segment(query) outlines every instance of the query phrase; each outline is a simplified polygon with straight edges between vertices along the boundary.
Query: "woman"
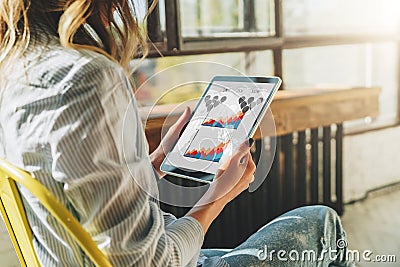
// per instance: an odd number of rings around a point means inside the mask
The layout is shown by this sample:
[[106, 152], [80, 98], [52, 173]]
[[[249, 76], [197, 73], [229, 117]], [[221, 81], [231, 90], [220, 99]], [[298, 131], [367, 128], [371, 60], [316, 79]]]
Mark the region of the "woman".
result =
[[[249, 152], [253, 140], [245, 142], [222, 170], [198, 204], [183, 217], [178, 219], [161, 211], [157, 199], [157, 187], [153, 167], [159, 172], [160, 163], [174, 142], [191, 113], [187, 109], [179, 121], [173, 126], [159, 148], [150, 156], [130, 83], [125, 71], [131, 58], [139, 53], [146, 55], [146, 38], [132, 10], [132, 4], [125, 0], [10, 0], [0, 2], [0, 37], [1, 101], [0, 112], [2, 157], [30, 172], [55, 195], [80, 222], [115, 266], [180, 266], [201, 264], [205, 266], [250, 265], [274, 264], [280, 266], [292, 266], [298, 263], [263, 257], [268, 254], [262, 249], [310, 249], [321, 255], [324, 249], [335, 248], [337, 239], [345, 236], [336, 213], [325, 207], [309, 207], [289, 212], [261, 229], [240, 246], [228, 252], [220, 250], [201, 250], [204, 235], [212, 222], [227, 204], [252, 183], [255, 166]], [[33, 232], [35, 249], [42, 266], [90, 266], [91, 262], [62, 228], [25, 188], [20, 188], [29, 222]], [[330, 262], [345, 267], [344, 249], [340, 249], [336, 254], [337, 259], [322, 257], [318, 264], [325, 266]]]

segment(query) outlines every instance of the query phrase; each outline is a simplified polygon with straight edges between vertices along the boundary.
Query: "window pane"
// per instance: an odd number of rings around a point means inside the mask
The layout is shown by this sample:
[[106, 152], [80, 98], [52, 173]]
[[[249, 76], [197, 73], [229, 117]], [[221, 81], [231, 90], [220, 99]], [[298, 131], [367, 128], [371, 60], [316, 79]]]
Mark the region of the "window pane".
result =
[[[147, 24], [147, 33], [150, 40], [151, 41], [156, 43], [165, 41], [166, 32], [165, 9], [165, 1], [163, 0], [150, 0], [148, 1], [144, 1], [144, 3], [149, 3], [147, 4], [151, 6], [155, 4], [157, 4], [156, 5], [152, 11], [148, 14], [147, 21], [146, 26]], [[139, 0], [134, 0], [137, 1]]]
[[147, 2], [143, 1], [135, 0], [131, 1], [133, 2], [129, 2], [131, 9], [135, 15], [138, 19], [139, 21], [143, 21], [143, 19], [144, 19], [148, 9], [147, 8]]
[[158, 2], [160, 18], [160, 27], [162, 32], [164, 32], [166, 31], [166, 27], [165, 12], [165, 0], [159, 0]]
[[396, 0], [284, 0], [283, 4], [285, 35], [313, 35], [336, 34], [367, 33], [399, 33], [399, 19], [400, 1]]
[[398, 55], [396, 43], [383, 43], [381, 44], [347, 45], [297, 49], [289, 50], [284, 51], [284, 70], [285, 84], [287, 89], [292, 89], [298, 87], [327, 87], [332, 88], [337, 87], [378, 86], [382, 88], [382, 92], [380, 100], [380, 107], [381, 113], [379, 119], [387, 121], [396, 119], [398, 103], [398, 94], [397, 75], [398, 71], [397, 62]]
[[273, 61], [273, 56], [272, 52], [268, 50], [269, 51], [260, 51], [248, 52], [244, 54], [245, 74], [249, 76], [273, 76], [274, 72]]
[[[201, 95], [207, 84], [215, 75], [239, 75], [239, 73], [244, 71], [243, 58], [243, 53], [227, 53], [225, 54], [215, 54], [192, 56], [167, 57], [152, 59], [147, 59], [138, 66], [134, 74], [135, 81], [138, 88], [136, 97], [141, 104], [146, 105], [177, 103], [197, 98]], [[138, 62], [133, 60], [133, 67]]]
[[272, 75], [273, 68], [272, 63], [272, 53], [269, 51], [262, 52], [210, 54], [191, 56], [168, 57], [152, 59], [147, 59], [140, 63], [136, 60], [132, 61], [132, 68], [137, 68], [133, 76], [136, 83], [136, 97], [141, 104], [145, 105], [177, 103], [200, 97], [208, 82], [215, 76], [220, 75], [246, 75], [268, 76]]
[[215, 37], [222, 36], [229, 36], [242, 35], [249, 36], [253, 35], [258, 36], [258, 35], [265, 36], [272, 35], [274, 31], [274, 27], [273, 10], [274, 12], [273, 0], [185, 0], [181, 0], [180, 4], [182, 35], [186, 37], [213, 36]]

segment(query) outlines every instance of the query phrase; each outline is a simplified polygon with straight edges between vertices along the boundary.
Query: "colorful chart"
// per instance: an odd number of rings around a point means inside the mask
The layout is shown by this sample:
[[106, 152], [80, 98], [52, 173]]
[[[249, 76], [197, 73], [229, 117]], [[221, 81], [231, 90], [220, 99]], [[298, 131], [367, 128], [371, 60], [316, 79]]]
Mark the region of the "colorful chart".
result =
[[216, 120], [214, 119], [206, 119], [202, 124], [203, 126], [216, 127], [220, 128], [237, 129], [241, 122], [245, 114], [245, 113], [242, 112], [240, 110], [238, 113], [230, 117], [226, 118], [220, 118]]
[[184, 155], [184, 156], [193, 158], [206, 160], [208, 161], [219, 162], [227, 145], [229, 144], [230, 140], [226, 142], [223, 142], [212, 148], [205, 148], [188, 150]]
[[[234, 100], [236, 103], [234, 109], [240, 111], [230, 116], [216, 118], [217, 112], [229, 110], [227, 105], [221, 108], [222, 105], [228, 102], [235, 103], [227, 98], [227, 96], [222, 96], [220, 99], [218, 95], [212, 96], [208, 94], [205, 98], [205, 105], [208, 113], [205, 119], [202, 124], [203, 126], [232, 129], [238, 129], [240, 124], [247, 112], [263, 102], [265, 100], [261, 97], [256, 100], [253, 96], [246, 99], [246, 96], [242, 96]], [[232, 108], [231, 104], [229, 108]]]

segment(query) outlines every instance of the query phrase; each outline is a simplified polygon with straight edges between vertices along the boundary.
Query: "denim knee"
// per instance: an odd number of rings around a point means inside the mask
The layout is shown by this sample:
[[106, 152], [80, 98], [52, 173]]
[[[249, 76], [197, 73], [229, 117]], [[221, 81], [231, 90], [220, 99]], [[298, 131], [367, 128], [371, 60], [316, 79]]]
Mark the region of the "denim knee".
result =
[[340, 218], [336, 211], [330, 207], [322, 205], [317, 205], [313, 206], [310, 207], [313, 207], [322, 215], [321, 218], [325, 218], [325, 221], [328, 220], [331, 222], [335, 222], [340, 221]]
[[311, 206], [306, 206], [295, 209], [286, 213], [282, 216], [300, 216], [308, 222], [310, 228], [312, 224], [315, 228], [323, 237], [329, 237], [329, 239], [342, 238], [346, 235], [342, 227], [339, 216], [335, 210], [327, 206], [321, 205], [313, 205]]
[[327, 206], [321, 205], [309, 205], [311, 206], [306, 206], [297, 208], [286, 213], [283, 215], [295, 215], [303, 217], [308, 219], [309, 218], [314, 220], [317, 214], [320, 215], [321, 219], [325, 218], [329, 218], [334, 219], [339, 218], [337, 212], [333, 209]]
[[307, 206], [303, 208], [300, 208], [302, 213], [303, 213], [302, 216], [308, 219], [312, 220], [316, 222], [320, 225], [324, 225], [325, 231], [329, 229], [326, 228], [331, 228], [331, 230], [333, 230], [337, 228], [337, 227], [341, 229], [340, 217], [339, 216], [335, 210], [330, 207], [322, 205], [315, 205], [311, 206]]

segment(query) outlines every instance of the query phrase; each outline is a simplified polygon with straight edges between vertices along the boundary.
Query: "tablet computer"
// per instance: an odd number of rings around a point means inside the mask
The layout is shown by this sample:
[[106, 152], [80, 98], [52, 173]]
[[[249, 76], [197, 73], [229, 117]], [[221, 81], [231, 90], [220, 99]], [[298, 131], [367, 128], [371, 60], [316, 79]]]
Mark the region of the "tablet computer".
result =
[[212, 182], [216, 173], [226, 159], [230, 157], [247, 138], [252, 137], [281, 83], [281, 79], [277, 77], [218, 76], [211, 81], [193, 111], [191, 118], [186, 127], [172, 149], [167, 155], [161, 166], [161, 172], [206, 183]]

